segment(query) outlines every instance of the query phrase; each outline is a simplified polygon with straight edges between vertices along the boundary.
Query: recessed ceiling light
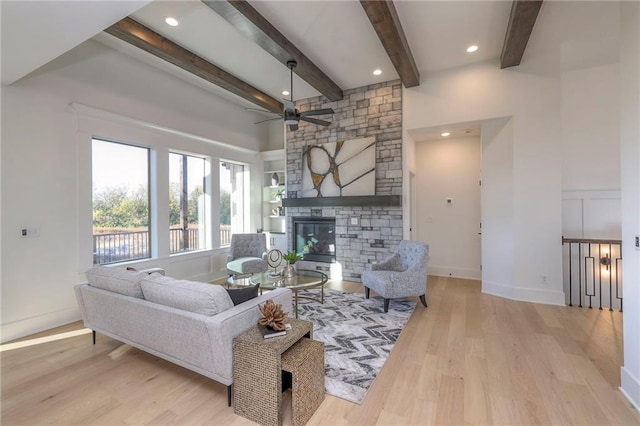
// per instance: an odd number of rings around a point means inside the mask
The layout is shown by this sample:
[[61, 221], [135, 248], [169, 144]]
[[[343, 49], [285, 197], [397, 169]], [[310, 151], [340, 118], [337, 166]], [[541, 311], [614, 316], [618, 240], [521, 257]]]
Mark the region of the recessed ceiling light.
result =
[[282, 90], [282, 95], [286, 96], [290, 95], [290, 92], [286, 90], [284, 90], [283, 92]]
[[469, 53], [472, 53], [478, 50], [478, 46], [476, 45], [472, 45], [470, 46], [465, 50]]
[[372, 74], [377, 76], [382, 74], [382, 70], [378, 69], [376, 69], [372, 72], [374, 73]]
[[177, 19], [176, 19], [172, 17], [167, 17], [165, 20], [166, 23], [171, 26], [178, 26], [179, 23], [178, 23]]
[[441, 136], [445, 137], [450, 136], [450, 133], [448, 132], [444, 132], [440, 134], [442, 135]]

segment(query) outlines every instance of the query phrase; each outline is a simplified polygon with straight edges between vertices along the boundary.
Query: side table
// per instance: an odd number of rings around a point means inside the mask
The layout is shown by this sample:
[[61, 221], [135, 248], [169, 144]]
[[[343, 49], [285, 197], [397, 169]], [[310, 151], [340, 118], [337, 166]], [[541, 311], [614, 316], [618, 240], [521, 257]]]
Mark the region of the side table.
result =
[[324, 343], [306, 338], [302, 338], [282, 355], [282, 369], [291, 375], [292, 393], [292, 414], [294, 426], [304, 426], [313, 415], [324, 399], [325, 395]]
[[282, 354], [303, 337], [312, 338], [313, 322], [291, 318], [287, 321], [292, 327], [284, 336], [266, 339], [262, 335], [257, 327], [253, 327], [235, 338], [233, 344], [233, 407], [235, 413], [264, 426], [277, 426], [282, 424]]

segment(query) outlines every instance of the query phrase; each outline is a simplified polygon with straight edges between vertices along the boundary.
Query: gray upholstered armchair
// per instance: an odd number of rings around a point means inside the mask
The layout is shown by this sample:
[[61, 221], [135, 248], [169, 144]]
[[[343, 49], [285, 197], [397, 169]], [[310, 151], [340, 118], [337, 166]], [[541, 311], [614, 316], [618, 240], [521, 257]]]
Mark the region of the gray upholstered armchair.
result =
[[266, 236], [262, 233], [251, 233], [247, 234], [232, 234], [229, 252], [227, 258], [227, 271], [229, 275], [258, 273], [267, 271], [268, 265], [266, 259]]
[[422, 242], [403, 240], [395, 253], [381, 262], [372, 264], [371, 270], [363, 271], [362, 280], [365, 287], [365, 298], [369, 298], [371, 288], [384, 298], [384, 312], [387, 313], [390, 299], [414, 296], [419, 296], [423, 305], [427, 308], [426, 295], [428, 250], [428, 245]]

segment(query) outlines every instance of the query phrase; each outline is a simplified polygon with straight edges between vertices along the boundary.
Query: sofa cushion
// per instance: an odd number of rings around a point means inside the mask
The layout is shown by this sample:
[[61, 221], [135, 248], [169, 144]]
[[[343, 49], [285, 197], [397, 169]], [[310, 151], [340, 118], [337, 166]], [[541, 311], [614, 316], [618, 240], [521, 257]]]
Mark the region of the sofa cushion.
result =
[[140, 283], [148, 274], [138, 271], [132, 271], [106, 267], [102, 266], [97, 266], [88, 270], [85, 274], [89, 285], [106, 290], [112, 291], [121, 294], [138, 298], [144, 298]]
[[258, 297], [260, 282], [254, 286], [243, 288], [237, 289], [226, 289], [234, 305], [234, 306], [247, 301], [253, 298]]
[[217, 285], [185, 280], [179, 280], [154, 273], [142, 280], [141, 285], [145, 299], [153, 302], [180, 309], [204, 315], [213, 316], [234, 306], [230, 297], [226, 291], [222, 286]]

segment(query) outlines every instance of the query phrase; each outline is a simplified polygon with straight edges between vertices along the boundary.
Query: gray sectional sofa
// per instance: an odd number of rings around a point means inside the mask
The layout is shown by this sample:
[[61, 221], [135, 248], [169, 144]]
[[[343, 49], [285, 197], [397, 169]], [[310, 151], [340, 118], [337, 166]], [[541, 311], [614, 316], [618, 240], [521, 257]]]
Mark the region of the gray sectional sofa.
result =
[[151, 274], [105, 267], [96, 267], [86, 272], [88, 282], [75, 286], [75, 292], [84, 324], [87, 328], [189, 369], [228, 386], [228, 395], [230, 399], [232, 381], [232, 342], [235, 337], [256, 324], [260, 314], [258, 305], [270, 299], [283, 306], [283, 311], [292, 313], [292, 292], [288, 289], [277, 289], [234, 306], [226, 289], [218, 285], [174, 279], [157, 273]]

